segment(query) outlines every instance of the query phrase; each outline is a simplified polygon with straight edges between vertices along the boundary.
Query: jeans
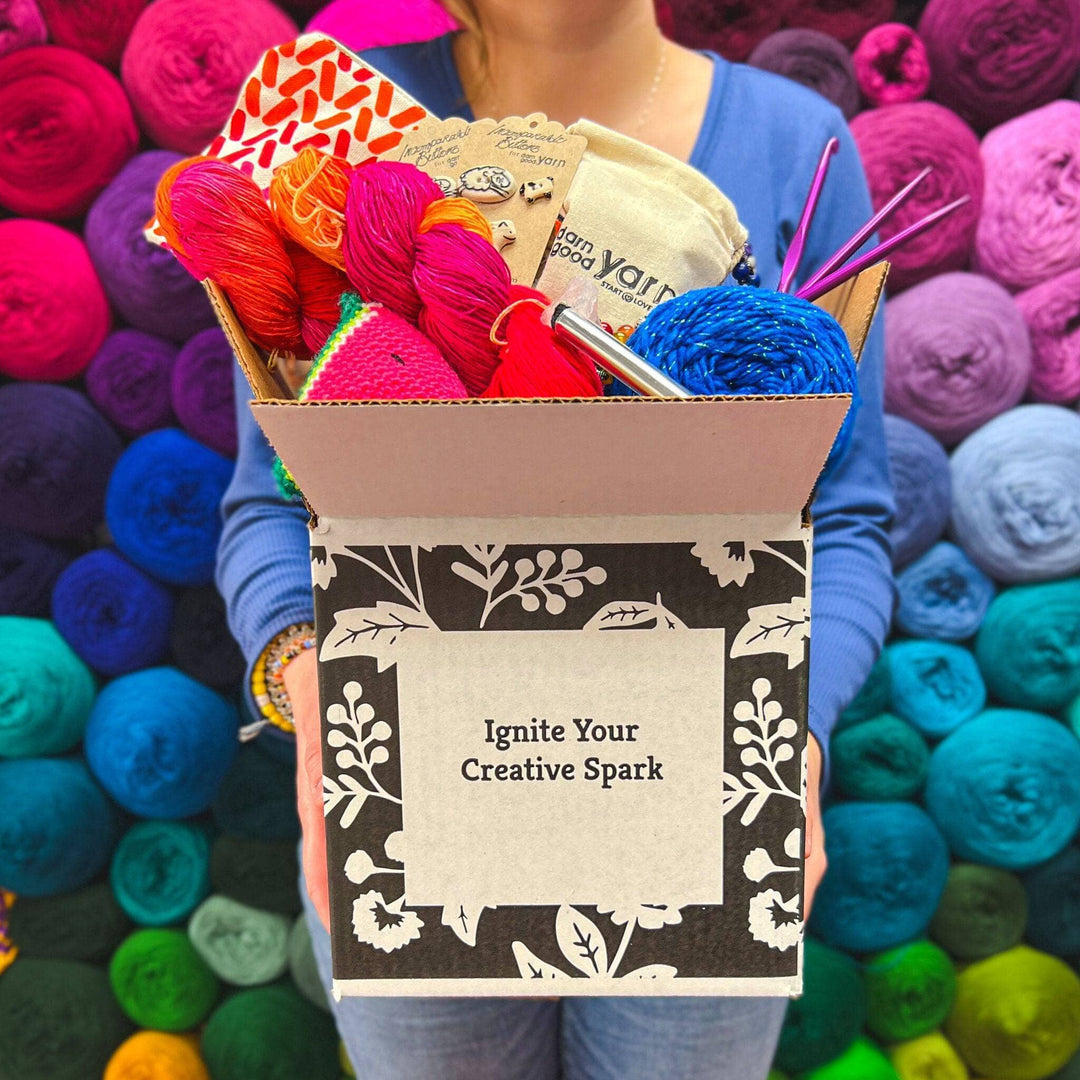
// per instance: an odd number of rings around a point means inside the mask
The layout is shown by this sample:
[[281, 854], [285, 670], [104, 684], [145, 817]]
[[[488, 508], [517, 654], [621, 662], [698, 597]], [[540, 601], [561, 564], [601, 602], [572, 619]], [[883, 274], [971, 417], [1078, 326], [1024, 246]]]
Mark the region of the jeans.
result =
[[[508, 999], [414, 998], [348, 998], [331, 1003], [340, 1035], [360, 1080], [766, 1080], [787, 1004], [784, 998], [569, 998], [559, 1001]], [[330, 940], [300, 884], [315, 954], [324, 985], [331, 983]]]

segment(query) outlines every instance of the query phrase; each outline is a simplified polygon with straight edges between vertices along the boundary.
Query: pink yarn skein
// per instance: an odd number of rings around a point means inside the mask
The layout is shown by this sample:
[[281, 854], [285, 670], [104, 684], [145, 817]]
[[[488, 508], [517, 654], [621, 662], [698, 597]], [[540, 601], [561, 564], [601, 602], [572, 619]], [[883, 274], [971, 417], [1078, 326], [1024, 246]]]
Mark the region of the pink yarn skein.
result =
[[457, 28], [457, 24], [436, 0], [379, 0], [378, 4], [367, 0], [334, 0], [310, 19], [305, 32], [318, 32], [333, 38], [353, 51], [429, 40], [443, 35]]
[[899, 248], [890, 257], [892, 268], [888, 281], [891, 292], [897, 292], [934, 274], [967, 268], [978, 224], [983, 191], [983, 170], [977, 137], [953, 112], [938, 104], [926, 101], [887, 106], [859, 114], [850, 125], [865, 169], [875, 208], [879, 208], [927, 166], [934, 166], [934, 170], [880, 232], [885, 239], [946, 204], [966, 194], [972, 200], [931, 229]]
[[35, 0], [0, 0], [0, 57], [25, 47], [43, 44], [47, 39], [47, 31], [43, 15]]
[[1029, 327], [1033, 350], [1033, 368], [1029, 394], [1036, 401], [1060, 404], [1068, 404], [1080, 398], [1080, 268], [1053, 278], [1016, 296], [1016, 302]]
[[867, 33], [854, 51], [852, 59], [859, 87], [865, 99], [873, 106], [899, 104], [919, 100], [924, 96], [930, 84], [931, 70], [924, 43], [910, 27], [899, 23], [885, 23], [874, 28]]
[[981, 151], [986, 181], [983, 209], [975, 240], [975, 268], [1015, 291], [1026, 289], [1080, 266], [1080, 102], [1058, 101], [1008, 122], [990, 132], [983, 141]]

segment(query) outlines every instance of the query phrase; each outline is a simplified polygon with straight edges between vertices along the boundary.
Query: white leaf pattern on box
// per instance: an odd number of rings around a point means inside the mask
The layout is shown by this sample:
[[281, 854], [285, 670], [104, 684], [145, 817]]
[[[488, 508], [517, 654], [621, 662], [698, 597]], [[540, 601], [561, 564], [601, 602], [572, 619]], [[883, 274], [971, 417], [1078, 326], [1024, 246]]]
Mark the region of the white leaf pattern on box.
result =
[[800, 899], [798, 894], [786, 901], [775, 889], [768, 889], [751, 898], [749, 902], [748, 927], [753, 938], [779, 951], [784, 951], [798, 944], [803, 935], [803, 922], [799, 915]]
[[590, 619], [583, 629], [587, 631], [594, 630], [604, 631], [615, 630], [663, 630], [686, 629], [686, 624], [663, 605], [661, 596], [658, 592], [655, 603], [636, 601], [617, 601], [606, 604]]
[[520, 975], [524, 979], [547, 979], [558, 980], [570, 978], [564, 972], [552, 965], [540, 959], [521, 941], [514, 941], [511, 946], [513, 955], [517, 963]]
[[591, 978], [606, 975], [608, 971], [608, 960], [606, 944], [602, 934], [591, 920], [576, 909], [567, 905], [561, 905], [556, 916], [556, 939], [565, 959], [586, 976]]
[[461, 941], [471, 947], [475, 947], [477, 930], [481, 915], [488, 905], [471, 906], [467, 908], [463, 905], [455, 903], [443, 905], [441, 917], [441, 924], [450, 928]]
[[793, 597], [789, 603], [762, 605], [748, 610], [748, 621], [740, 630], [733, 641], [730, 653], [731, 658], [770, 653], [780, 653], [786, 655], [789, 669], [796, 667], [805, 660], [806, 646], [810, 631], [810, 611], [805, 597]]
[[742, 587], [755, 569], [754, 553], [767, 554], [787, 564], [805, 577], [805, 568], [790, 558], [769, 545], [763, 538], [755, 537], [740, 540], [698, 541], [690, 551], [716, 578], [722, 588], [732, 584]]

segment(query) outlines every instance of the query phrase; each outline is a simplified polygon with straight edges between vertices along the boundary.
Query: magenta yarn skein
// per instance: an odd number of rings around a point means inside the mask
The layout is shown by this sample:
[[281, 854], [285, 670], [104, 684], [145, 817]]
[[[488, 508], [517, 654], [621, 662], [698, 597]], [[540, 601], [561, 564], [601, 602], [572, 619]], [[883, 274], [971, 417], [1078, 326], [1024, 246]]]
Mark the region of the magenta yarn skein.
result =
[[985, 196], [975, 241], [974, 268], [1016, 291], [1029, 288], [1080, 266], [1080, 102], [1058, 101], [996, 127], [983, 140], [981, 153], [985, 174]]
[[367, 0], [334, 0], [313, 16], [305, 32], [319, 32], [338, 41], [353, 51], [431, 40], [457, 28], [457, 24], [436, 0], [382, 0], [376, 5]]
[[184, 429], [194, 438], [225, 456], [235, 457], [237, 452], [237, 431], [233, 374], [234, 360], [232, 350], [223, 332], [214, 326], [197, 334], [182, 347], [172, 371], [171, 396], [174, 411]]
[[1080, 398], [1080, 268], [1050, 279], [1016, 296], [1016, 303], [1029, 328], [1033, 353], [1033, 367], [1029, 393], [1032, 400], [1051, 403], [1068, 404]]
[[0, 0], [0, 58], [25, 47], [43, 44], [47, 39], [47, 31], [43, 15], [35, 0]]
[[169, 381], [178, 350], [174, 344], [163, 339], [134, 329], [123, 329], [110, 334], [86, 370], [86, 386], [88, 394], [103, 414], [125, 434], [137, 436], [159, 427], [168, 426], [172, 418]]
[[776, 32], [757, 45], [747, 61], [749, 65], [781, 75], [815, 91], [837, 106], [846, 118], [850, 119], [859, 110], [860, 96], [851, 57], [846, 47], [830, 35], [807, 28], [790, 28]]
[[925, 45], [912, 28], [901, 23], [886, 23], [870, 29], [853, 52], [852, 60], [859, 88], [867, 101], [874, 106], [898, 104], [919, 100], [925, 95], [930, 83], [931, 71]]
[[939, 272], [966, 269], [971, 254], [983, 196], [983, 170], [977, 138], [968, 126], [951, 111], [936, 103], [923, 101], [884, 107], [859, 114], [850, 124], [865, 169], [875, 208], [879, 208], [927, 166], [934, 166], [934, 170], [880, 232], [885, 240], [934, 210], [967, 194], [971, 201], [925, 233], [904, 245], [890, 256], [892, 267], [888, 280], [890, 292], [897, 292]]
[[946, 447], [953, 446], [990, 419], [1019, 403], [1025, 394], [1031, 371], [1031, 344], [1025, 320], [1011, 295], [1000, 285], [978, 274], [955, 272], [928, 279], [888, 301], [886, 312], [886, 367], [885, 410], [912, 421], [938, 438]]
[[918, 31], [926, 45], [933, 74], [931, 88], [934, 98], [951, 108], [980, 131], [1050, 102], [1067, 91], [1080, 65], [1080, 0], [930, 0], [918, 23]]
[[0, 375], [39, 381], [63, 381], [80, 374], [103, 343], [110, 323], [110, 312], [102, 285], [81, 239], [59, 226], [35, 220], [15, 219], [0, 222], [0, 370]]
[[228, 119], [245, 79], [267, 49], [297, 37], [297, 27], [282, 10], [267, 0], [156, 0], [139, 16], [121, 61], [122, 80], [144, 131], [160, 146], [192, 155], [206, 147]]

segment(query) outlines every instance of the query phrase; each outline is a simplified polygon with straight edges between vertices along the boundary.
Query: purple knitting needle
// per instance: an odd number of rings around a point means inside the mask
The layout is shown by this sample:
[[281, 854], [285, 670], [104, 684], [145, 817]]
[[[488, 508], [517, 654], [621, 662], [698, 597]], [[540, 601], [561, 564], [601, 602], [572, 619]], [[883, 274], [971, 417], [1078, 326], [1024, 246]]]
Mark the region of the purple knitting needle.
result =
[[970, 201], [970, 196], [965, 195], [952, 203], [937, 210], [878, 245], [869, 252], [850, 263], [811, 284], [807, 284], [796, 293], [797, 297], [810, 301], [815, 300], [843, 282], [855, 276], [863, 270], [879, 261], [900, 245], [922, 233], [942, 219]]
[[907, 200], [917, 187], [933, 170], [933, 166], [928, 166], [891, 198], [888, 202], [810, 277], [802, 286], [800, 292], [811, 289], [817, 282], [838, 268], [865, 243], [868, 238]]
[[784, 293], [788, 292], [797, 272], [804, 252], [806, 240], [826, 177], [830, 160], [839, 148], [839, 140], [834, 136], [827, 143], [816, 170], [810, 190], [797, 227], [783, 262], [778, 291]]

